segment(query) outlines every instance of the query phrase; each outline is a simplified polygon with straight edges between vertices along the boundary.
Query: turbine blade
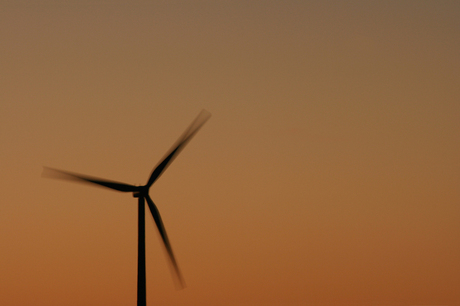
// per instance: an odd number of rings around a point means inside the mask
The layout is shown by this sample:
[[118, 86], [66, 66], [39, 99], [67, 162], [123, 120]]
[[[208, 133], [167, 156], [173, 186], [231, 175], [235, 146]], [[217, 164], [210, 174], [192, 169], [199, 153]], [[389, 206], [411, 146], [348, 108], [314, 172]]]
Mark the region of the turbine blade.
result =
[[93, 177], [59, 170], [47, 167], [45, 167], [42, 173], [42, 177], [44, 177], [74, 181], [86, 183], [90, 183], [95, 184], [108, 188], [123, 192], [131, 192], [138, 191], [139, 187], [127, 184], [97, 178]]
[[148, 205], [158, 229], [169, 257], [173, 270], [173, 274], [177, 289], [181, 289], [185, 288], [185, 283], [182, 276], [175, 258], [165, 229], [159, 212], [156, 206], [148, 194], [145, 198], [147, 201]]
[[155, 168], [152, 173], [148, 181], [146, 186], [149, 187], [153, 184], [185, 146], [211, 116], [211, 114], [205, 110], [202, 110], [195, 120], [192, 123], [168, 152], [159, 164]]

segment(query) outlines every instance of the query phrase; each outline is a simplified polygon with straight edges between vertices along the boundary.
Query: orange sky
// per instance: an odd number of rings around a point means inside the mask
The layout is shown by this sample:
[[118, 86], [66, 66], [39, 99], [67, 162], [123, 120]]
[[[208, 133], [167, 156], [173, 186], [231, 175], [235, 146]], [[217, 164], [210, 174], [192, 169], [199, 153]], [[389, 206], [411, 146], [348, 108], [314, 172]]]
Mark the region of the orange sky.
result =
[[42, 165], [134, 184], [144, 184], [153, 167], [204, 107], [213, 116], [151, 189], [151, 196], [158, 206], [188, 288], [176, 292], [160, 240], [150, 216], [147, 220], [147, 305], [259, 306], [348, 305], [460, 305], [460, 1], [167, 1], [18, 1], [0, 0], [0, 197], [0, 304], [11, 306], [42, 305], [136, 305], [137, 209], [133, 196], [82, 185], [41, 178]]

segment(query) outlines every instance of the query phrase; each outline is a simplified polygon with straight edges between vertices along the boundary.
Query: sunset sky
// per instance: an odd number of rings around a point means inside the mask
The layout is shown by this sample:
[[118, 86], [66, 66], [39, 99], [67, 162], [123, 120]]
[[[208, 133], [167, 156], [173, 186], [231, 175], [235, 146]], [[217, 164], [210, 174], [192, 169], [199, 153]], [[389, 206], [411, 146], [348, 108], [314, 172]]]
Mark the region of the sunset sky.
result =
[[460, 305], [460, 1], [317, 1], [301, 0], [265, 1], [189, 0], [179, 1], [31, 0], [0, 0], [0, 306], [27, 306], [136, 305], [137, 265], [137, 200], [129, 194], [41, 177], [43, 165], [132, 184], [145, 184], [153, 168], [203, 108], [213, 115], [149, 191], [159, 209], [188, 288], [176, 291], [161, 241], [150, 215], [146, 218], [147, 304], [174, 306], [310, 306]]

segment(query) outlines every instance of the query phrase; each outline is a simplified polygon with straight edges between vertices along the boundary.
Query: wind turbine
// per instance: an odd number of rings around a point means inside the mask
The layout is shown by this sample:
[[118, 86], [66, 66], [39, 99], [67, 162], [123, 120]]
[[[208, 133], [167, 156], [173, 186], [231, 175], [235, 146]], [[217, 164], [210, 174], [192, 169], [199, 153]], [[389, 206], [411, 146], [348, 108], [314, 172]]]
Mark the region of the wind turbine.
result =
[[42, 176], [69, 180], [93, 184], [123, 192], [133, 192], [133, 197], [138, 198], [138, 275], [137, 306], [146, 306], [146, 278], [145, 255], [145, 204], [144, 200], [146, 200], [167, 252], [173, 268], [173, 275], [178, 281], [180, 288], [184, 288], [185, 284], [175, 258], [159, 212], [156, 206], [149, 195], [149, 189], [179, 153], [204, 124], [212, 115], [203, 109], [202, 111], [154, 169], [145, 186], [136, 186], [104, 179], [73, 173], [45, 167]]

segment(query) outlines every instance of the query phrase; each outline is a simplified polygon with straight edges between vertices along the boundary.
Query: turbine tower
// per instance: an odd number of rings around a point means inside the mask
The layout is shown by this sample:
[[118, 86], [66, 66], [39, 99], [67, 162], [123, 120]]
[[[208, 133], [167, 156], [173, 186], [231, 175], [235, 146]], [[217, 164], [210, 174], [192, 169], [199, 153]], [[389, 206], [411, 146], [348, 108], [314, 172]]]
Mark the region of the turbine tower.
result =
[[173, 275], [178, 281], [180, 288], [184, 288], [185, 284], [177, 263], [159, 212], [156, 206], [149, 195], [149, 189], [153, 184], [170, 164], [178, 154], [211, 116], [209, 112], [202, 110], [202, 111], [154, 169], [145, 186], [136, 186], [98, 178], [45, 167], [42, 176], [63, 179], [85, 183], [94, 184], [121, 192], [133, 192], [133, 197], [138, 198], [138, 275], [137, 306], [146, 306], [146, 278], [145, 255], [145, 201], [147, 201], [148, 206], [155, 222], [172, 265], [173, 271]]

